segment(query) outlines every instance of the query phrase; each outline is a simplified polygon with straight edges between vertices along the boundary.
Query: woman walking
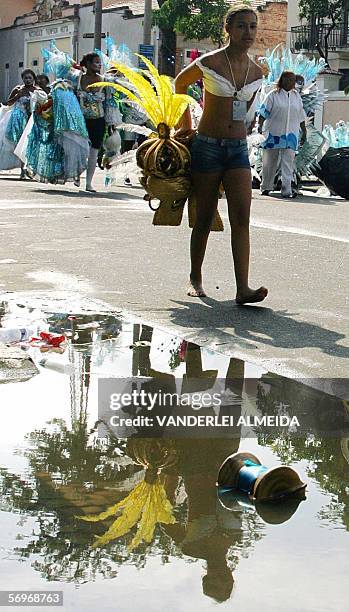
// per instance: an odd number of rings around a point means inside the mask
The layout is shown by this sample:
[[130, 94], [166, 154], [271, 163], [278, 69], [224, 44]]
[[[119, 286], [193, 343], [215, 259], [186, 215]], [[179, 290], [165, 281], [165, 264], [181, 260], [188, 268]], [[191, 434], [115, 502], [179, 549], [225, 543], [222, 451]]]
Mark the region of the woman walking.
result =
[[[217, 208], [219, 187], [222, 182], [227, 197], [231, 236], [231, 244], [235, 270], [236, 286], [236, 303], [240, 305], [264, 300], [268, 292], [265, 286], [255, 290], [250, 288], [248, 282], [250, 249], [249, 226], [251, 198], [251, 174], [246, 141], [246, 123], [247, 113], [262, 82], [262, 70], [248, 57], [248, 50], [254, 43], [257, 30], [257, 15], [253, 8], [244, 2], [236, 2], [225, 16], [225, 29], [229, 43], [224, 47], [200, 57], [181, 72], [176, 79], [176, 93], [186, 93], [189, 85], [203, 79], [205, 94], [203, 113], [191, 146], [193, 186], [197, 204], [197, 220], [191, 236], [191, 268], [188, 295], [196, 297], [205, 297], [201, 270], [211, 226]], [[184, 135], [191, 130], [191, 120], [188, 108], [176, 136]]]
[[301, 145], [306, 141], [306, 131], [305, 122], [306, 116], [301, 97], [296, 89], [297, 77], [293, 72], [284, 71], [281, 75], [277, 84], [277, 88], [268, 94], [259, 111], [259, 131], [265, 130], [266, 139], [263, 145], [263, 165], [261, 189], [262, 195], [267, 195], [274, 190], [274, 184], [280, 159], [281, 168], [282, 186], [281, 192], [283, 197], [288, 198], [295, 197], [296, 193], [292, 191], [292, 183], [295, 167], [295, 157], [298, 146], [298, 141], [300, 129], [302, 130]]
[[109, 88], [91, 87], [93, 85], [104, 80], [100, 74], [102, 68], [100, 56], [95, 53], [89, 53], [84, 56], [79, 65], [86, 70], [78, 79], [77, 94], [82, 112], [84, 116], [90, 141], [90, 151], [89, 155], [86, 179], [86, 190], [95, 194], [96, 190], [92, 187], [92, 182], [96, 168], [98, 156], [98, 152], [103, 143], [106, 126], [108, 126], [109, 135], [111, 134], [116, 124], [121, 123], [121, 116], [113, 99], [113, 92]]

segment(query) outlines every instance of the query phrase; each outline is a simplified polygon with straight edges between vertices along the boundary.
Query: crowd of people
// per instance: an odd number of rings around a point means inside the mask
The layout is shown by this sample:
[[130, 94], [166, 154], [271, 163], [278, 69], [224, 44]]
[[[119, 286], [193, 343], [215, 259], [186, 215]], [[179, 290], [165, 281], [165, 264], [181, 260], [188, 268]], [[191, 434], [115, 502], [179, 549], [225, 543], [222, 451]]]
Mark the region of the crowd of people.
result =
[[[205, 297], [201, 271], [209, 235], [217, 208], [219, 194], [222, 184], [226, 195], [231, 229], [231, 245], [235, 271], [237, 304], [260, 302], [266, 298], [268, 291], [264, 286], [252, 290], [248, 284], [250, 248], [249, 226], [251, 199], [251, 169], [246, 135], [254, 125], [263, 136], [263, 169], [261, 192], [264, 196], [276, 188], [276, 177], [280, 170], [282, 183], [281, 194], [287, 198], [294, 197], [293, 182], [296, 150], [306, 141], [306, 115], [297, 87], [302, 77], [289, 70], [282, 72], [274, 88], [261, 100], [263, 73], [261, 67], [250, 58], [248, 51], [255, 43], [259, 17], [251, 4], [236, 1], [225, 16], [224, 26], [227, 43], [224, 47], [196, 58], [175, 79], [176, 94], [186, 94], [197, 82], [202, 82], [205, 92], [200, 119], [194, 130], [189, 106], [185, 112], [174, 136], [187, 144], [191, 153], [191, 179], [197, 207], [197, 215], [191, 238], [191, 269], [188, 295], [195, 297]], [[51, 46], [51, 50], [45, 50], [46, 74], [37, 76], [29, 69], [22, 71], [22, 83], [11, 92], [6, 107], [2, 107], [0, 118], [0, 170], [21, 167], [21, 179], [29, 176], [43, 182], [63, 184], [69, 180], [79, 187], [81, 175], [86, 172], [86, 191], [94, 193], [93, 180], [100, 150], [109, 138], [118, 154], [136, 147], [137, 135], [130, 130], [125, 130], [122, 151], [119, 133], [122, 122], [137, 124], [137, 119], [127, 117], [138, 112], [124, 94], [117, 96], [106, 82], [120, 78], [116, 70], [103, 74], [103, 58], [101, 52], [85, 54], [79, 65], [73, 64], [66, 55]], [[48, 73], [54, 74], [55, 80], [50, 85]]]
[[[86, 171], [85, 190], [94, 194], [93, 179], [96, 170], [99, 153], [111, 138], [115, 149], [114, 156], [130, 149], [128, 144], [131, 137], [133, 146], [138, 135], [126, 131], [123, 140], [120, 136], [122, 123], [128, 121], [129, 107], [127, 100], [116, 99], [114, 92], [107, 86], [99, 87], [96, 84], [116, 78], [112, 74], [103, 75], [101, 55], [97, 53], [87, 53], [78, 65], [52, 45], [52, 49], [44, 51], [47, 73], [55, 75], [52, 83], [46, 74], [37, 75], [30, 69], [23, 70], [22, 83], [11, 92], [6, 105], [1, 107], [0, 120], [0, 171], [21, 168], [20, 179], [32, 178], [41, 182], [56, 184], [64, 184], [69, 181], [80, 187], [80, 176]], [[126, 177], [126, 184], [130, 184], [130, 180]]]

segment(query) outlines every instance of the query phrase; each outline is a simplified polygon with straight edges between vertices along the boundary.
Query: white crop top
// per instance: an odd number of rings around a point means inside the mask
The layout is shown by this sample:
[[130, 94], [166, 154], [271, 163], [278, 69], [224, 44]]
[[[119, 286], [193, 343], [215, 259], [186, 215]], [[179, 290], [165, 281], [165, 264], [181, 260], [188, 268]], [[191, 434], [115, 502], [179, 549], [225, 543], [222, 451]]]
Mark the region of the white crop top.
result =
[[237, 91], [230, 81], [212, 69], [202, 64], [201, 60], [206, 56], [199, 58], [194, 62], [202, 72], [204, 85], [206, 91], [214, 95], [222, 97], [233, 97], [235, 93], [238, 100], [248, 101], [251, 100], [255, 92], [261, 87], [262, 79], [259, 79], [245, 85], [244, 87]]

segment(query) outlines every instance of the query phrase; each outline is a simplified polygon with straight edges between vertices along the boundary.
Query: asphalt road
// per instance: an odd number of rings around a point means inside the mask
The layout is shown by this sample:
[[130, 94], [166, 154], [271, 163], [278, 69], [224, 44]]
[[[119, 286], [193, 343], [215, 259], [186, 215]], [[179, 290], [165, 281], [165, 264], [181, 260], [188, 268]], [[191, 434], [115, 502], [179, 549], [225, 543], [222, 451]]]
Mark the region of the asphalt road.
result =
[[[213, 233], [210, 237], [204, 271], [205, 288], [210, 297], [203, 300], [188, 297], [185, 292], [189, 263], [188, 251], [190, 232], [185, 218], [180, 228], [161, 228], [152, 226], [152, 214], [143, 200], [143, 191], [139, 188], [114, 187], [111, 191], [104, 191], [102, 173], [97, 177], [98, 195], [90, 195], [72, 186], [58, 187], [16, 180], [18, 171], [0, 174], [0, 291], [48, 292], [63, 291], [68, 295], [75, 293], [100, 299], [112, 306], [132, 313], [146, 322], [175, 331], [178, 335], [219, 351], [257, 363], [270, 371], [289, 376], [319, 379], [349, 377], [348, 308], [348, 267], [349, 239], [348, 224], [349, 202], [336, 198], [323, 198], [307, 195], [290, 201], [275, 197], [261, 197], [255, 191], [252, 212], [251, 286], [268, 286], [270, 295], [262, 306], [237, 307], [233, 300], [235, 294], [228, 227], [224, 233]], [[226, 201], [222, 200], [220, 206], [223, 219], [227, 220]]]

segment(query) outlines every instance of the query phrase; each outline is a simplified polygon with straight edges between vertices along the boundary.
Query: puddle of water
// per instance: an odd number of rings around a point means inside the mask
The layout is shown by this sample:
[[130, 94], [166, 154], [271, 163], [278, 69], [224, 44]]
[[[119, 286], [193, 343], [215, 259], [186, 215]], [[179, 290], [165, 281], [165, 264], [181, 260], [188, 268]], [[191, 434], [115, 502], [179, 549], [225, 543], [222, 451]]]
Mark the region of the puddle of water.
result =
[[[26, 326], [67, 336], [64, 352], [42, 352], [38, 346], [25, 348], [40, 370], [38, 375], [23, 383], [0, 384], [0, 402], [5, 419], [0, 435], [0, 522], [2, 538], [0, 556], [3, 589], [63, 590], [65, 610], [122, 610], [207, 610], [217, 607], [243, 612], [255, 611], [256, 606], [277, 611], [344, 611], [347, 599], [349, 504], [349, 433], [326, 435], [329, 414], [336, 413], [342, 425], [347, 423], [348, 403], [302, 385], [270, 374], [255, 366], [193, 345], [163, 331], [122, 319], [119, 315], [105, 312], [82, 314], [40, 308], [39, 304], [18, 303], [14, 300], [0, 305], [0, 322], [3, 327]], [[304, 419], [306, 404], [310, 416], [299, 435], [276, 428], [272, 432], [259, 429], [251, 438], [251, 427], [245, 425], [231, 436], [207, 438], [147, 439], [97, 438], [98, 380], [103, 377], [144, 377], [156, 385], [165, 379], [180, 386], [192, 378], [202, 381], [203, 390], [223, 380], [240, 393], [241, 401], [237, 408], [241, 414], [252, 405], [254, 415], [270, 414], [274, 406], [281, 404]], [[307, 499], [276, 506], [251, 504], [228, 493], [217, 499], [216, 480], [221, 461], [236, 450], [253, 452], [265, 466], [292, 465], [307, 484]]]

